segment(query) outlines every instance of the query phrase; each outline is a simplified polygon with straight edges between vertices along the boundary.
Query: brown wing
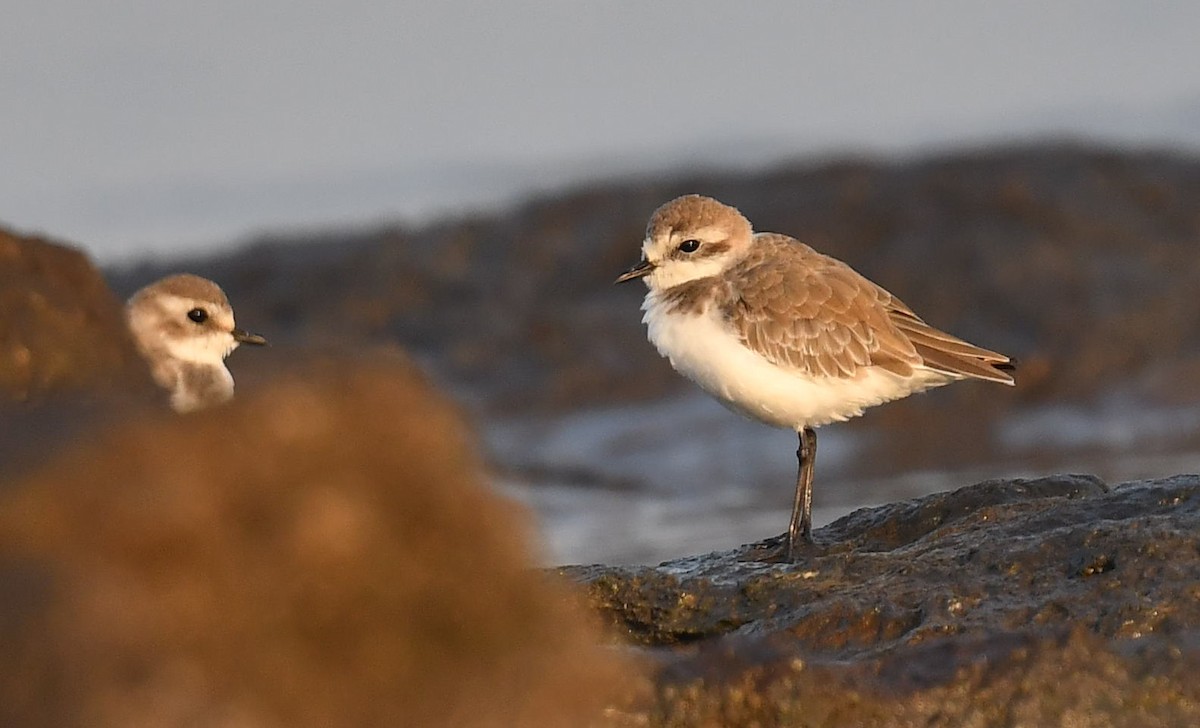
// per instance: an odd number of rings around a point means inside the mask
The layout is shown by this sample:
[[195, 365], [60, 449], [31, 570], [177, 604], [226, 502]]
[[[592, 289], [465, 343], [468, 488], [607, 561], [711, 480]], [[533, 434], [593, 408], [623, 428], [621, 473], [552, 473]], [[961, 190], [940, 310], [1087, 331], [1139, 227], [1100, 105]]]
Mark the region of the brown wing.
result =
[[852, 377], [861, 367], [878, 366], [902, 375], [911, 374], [913, 366], [923, 363], [915, 348], [897, 328], [888, 315], [893, 297], [846, 265], [783, 235], [759, 234], [750, 254], [726, 274], [731, 293], [722, 309], [743, 343], [775, 364], [813, 375]]
[[955, 377], [973, 377], [1012, 384], [1012, 377], [1000, 368], [1010, 363], [1007, 356], [983, 349], [929, 326], [898, 299], [840, 261], [821, 254], [787, 236], [760, 233], [749, 256], [728, 272], [731, 294], [722, 310], [744, 344], [775, 364], [813, 375], [852, 376], [863, 366], [879, 367], [903, 376], [911, 375], [914, 366], [923, 365]]

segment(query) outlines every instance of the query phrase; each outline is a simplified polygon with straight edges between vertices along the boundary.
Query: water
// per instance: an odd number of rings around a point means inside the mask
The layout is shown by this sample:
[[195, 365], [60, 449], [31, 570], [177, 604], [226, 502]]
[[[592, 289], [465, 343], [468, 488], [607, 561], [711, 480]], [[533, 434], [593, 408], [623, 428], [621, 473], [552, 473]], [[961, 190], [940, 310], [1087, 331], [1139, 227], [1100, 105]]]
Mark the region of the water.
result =
[[[692, 554], [727, 549], [784, 532], [790, 516], [795, 474], [796, 435], [737, 417], [701, 393], [643, 404], [586, 410], [559, 416], [514, 418], [488, 423], [484, 430], [498, 488], [532, 508], [538, 519], [542, 562], [548, 565], [574, 563], [651, 564]], [[1127, 402], [1119, 408], [1108, 401], [1093, 408], [1049, 405], [1020, 411], [998, 428], [1000, 441], [1011, 455], [999, 462], [958, 470], [922, 470], [866, 479], [855, 472], [855, 461], [870, 447], [863, 432], [833, 427], [822, 430], [815, 482], [813, 520], [818, 528], [859, 508], [905, 500], [994, 478], [1035, 477], [1055, 472], [1094, 472], [1110, 483], [1200, 470], [1200, 454], [1189, 448], [1162, 449], [1163, 428], [1185, 434], [1200, 422], [1195, 409], [1139, 407]]]

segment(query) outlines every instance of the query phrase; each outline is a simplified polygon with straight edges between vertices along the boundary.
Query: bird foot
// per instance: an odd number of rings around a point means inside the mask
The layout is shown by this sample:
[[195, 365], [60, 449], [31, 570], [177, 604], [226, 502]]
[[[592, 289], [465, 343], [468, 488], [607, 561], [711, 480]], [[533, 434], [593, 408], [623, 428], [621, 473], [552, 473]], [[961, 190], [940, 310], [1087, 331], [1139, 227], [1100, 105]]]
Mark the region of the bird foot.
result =
[[825, 553], [826, 548], [811, 541], [800, 540], [789, 550], [788, 534], [784, 533], [778, 536], [769, 538], [757, 543], [748, 545], [737, 560], [747, 562], [772, 563], [802, 563]]

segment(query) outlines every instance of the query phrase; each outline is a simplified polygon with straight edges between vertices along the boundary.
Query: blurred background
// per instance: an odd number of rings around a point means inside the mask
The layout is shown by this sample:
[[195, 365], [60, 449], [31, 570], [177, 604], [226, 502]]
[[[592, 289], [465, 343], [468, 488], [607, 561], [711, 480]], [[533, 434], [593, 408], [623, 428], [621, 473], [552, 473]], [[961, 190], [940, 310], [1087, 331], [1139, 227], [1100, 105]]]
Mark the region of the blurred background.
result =
[[77, 245], [101, 265], [121, 297], [164, 273], [185, 270], [214, 278], [226, 289], [243, 326], [269, 336], [272, 350], [235, 354], [229, 363], [242, 389], [264, 382], [297, 351], [399, 343], [467, 410], [488, 453], [497, 486], [534, 506], [540, 518], [545, 562], [646, 562], [749, 542], [784, 530], [794, 481], [794, 436], [737, 418], [673, 373], [645, 339], [638, 307], [644, 290], [610, 281], [637, 258], [642, 229], [652, 209], [679, 193], [706, 193], [740, 207], [760, 230], [786, 232], [852, 264], [938, 326], [1021, 360], [1017, 389], [967, 383], [876, 409], [858, 421], [822, 429], [815, 495], [819, 523], [854, 509], [997, 477], [1069, 470], [1094, 472], [1111, 481], [1197, 470], [1200, 461], [1200, 80], [1200, 4], [1163, 2], [961, 3], [553, 3], [213, 2], [191, 5], [16, 0], [0, 27], [0, 225]]

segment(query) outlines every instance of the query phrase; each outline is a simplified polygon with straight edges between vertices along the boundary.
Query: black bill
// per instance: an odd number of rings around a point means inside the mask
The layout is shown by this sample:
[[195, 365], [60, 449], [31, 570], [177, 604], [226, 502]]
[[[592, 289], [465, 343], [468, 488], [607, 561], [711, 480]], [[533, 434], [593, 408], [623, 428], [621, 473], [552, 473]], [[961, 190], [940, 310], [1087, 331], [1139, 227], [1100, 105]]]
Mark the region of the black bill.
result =
[[639, 263], [621, 274], [613, 283], [619, 283], [648, 275], [654, 270], [655, 266], [646, 259], [642, 259]]
[[266, 339], [260, 335], [249, 333], [241, 329], [236, 328], [231, 331], [231, 333], [236, 342], [244, 344], [257, 345], [262, 346], [268, 343]]

